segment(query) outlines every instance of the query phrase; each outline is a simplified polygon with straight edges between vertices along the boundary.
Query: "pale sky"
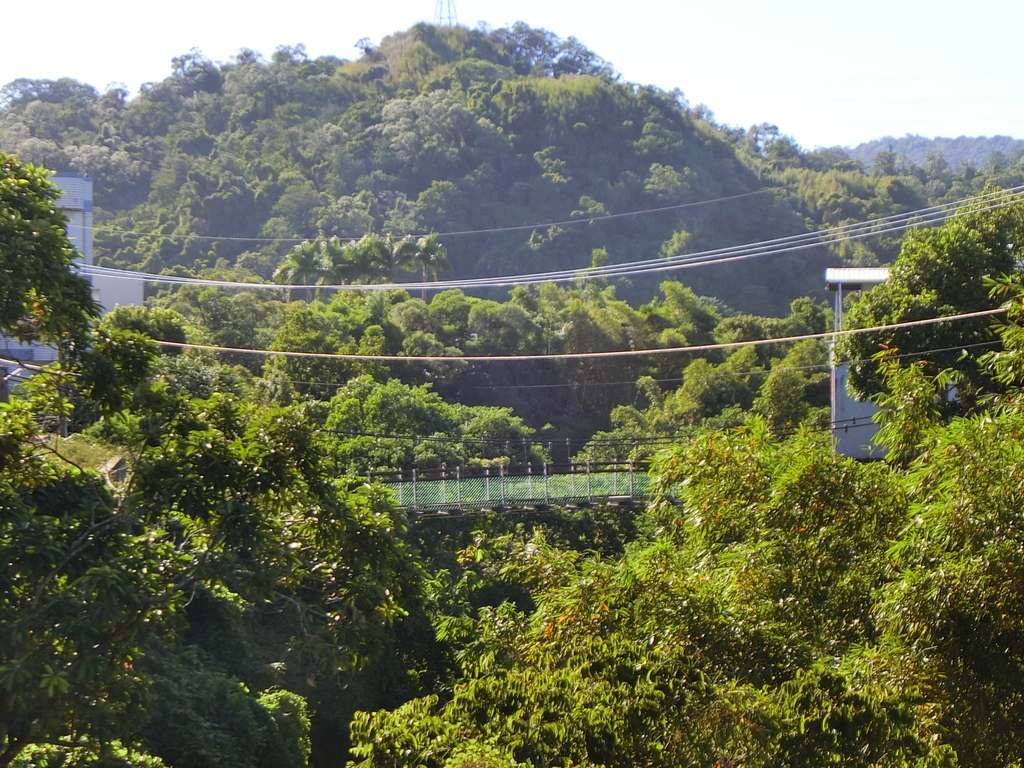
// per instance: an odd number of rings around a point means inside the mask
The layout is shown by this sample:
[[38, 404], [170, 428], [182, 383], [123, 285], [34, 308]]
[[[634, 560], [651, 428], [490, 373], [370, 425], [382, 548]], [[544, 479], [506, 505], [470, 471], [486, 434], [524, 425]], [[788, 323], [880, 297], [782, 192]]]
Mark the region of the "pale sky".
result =
[[[708, 105], [719, 123], [742, 127], [767, 121], [805, 147], [855, 144], [887, 135], [1024, 137], [1024, 85], [1020, 36], [1024, 28], [1024, 4], [1018, 0], [866, 0], [842, 4], [819, 0], [693, 0], [673, 3], [666, 0], [441, 0], [453, 4], [460, 24], [499, 27], [521, 20], [565, 38], [571, 36], [611, 63], [626, 81], [683, 91], [691, 103]], [[196, 48], [216, 62], [226, 61], [241, 48], [255, 49], [268, 58], [278, 46], [304, 44], [308, 54], [356, 58], [355, 42], [365, 37], [374, 42], [389, 34], [435, 18], [438, 0], [308, 0], [270, 3], [197, 0], [140, 3], [136, 0], [95, 0], [91, 3], [54, 0], [17, 15], [6, 0], [4, 44], [0, 46], [0, 85], [18, 78], [52, 79], [68, 76], [104, 90], [109, 83], [124, 83], [134, 93], [143, 82], [158, 81], [171, 74], [170, 59]]]

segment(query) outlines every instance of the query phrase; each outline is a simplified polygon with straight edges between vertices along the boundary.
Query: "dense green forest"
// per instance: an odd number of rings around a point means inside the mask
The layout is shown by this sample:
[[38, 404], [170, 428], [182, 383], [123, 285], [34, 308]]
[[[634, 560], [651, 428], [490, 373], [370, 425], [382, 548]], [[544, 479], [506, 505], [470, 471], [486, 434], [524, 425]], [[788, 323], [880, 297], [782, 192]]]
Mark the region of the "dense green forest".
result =
[[1006, 136], [983, 137], [929, 138], [916, 135], [907, 135], [899, 138], [888, 136], [860, 144], [850, 150], [850, 156], [870, 166], [878, 154], [886, 152], [894, 153], [900, 158], [899, 162], [924, 166], [934, 161], [930, 157], [941, 158], [948, 166], [962, 170], [970, 168], [990, 173], [1000, 171], [1018, 164], [1024, 152], [1024, 141]]
[[[96, 262], [118, 267], [197, 274], [216, 269], [269, 280], [291, 247], [303, 239], [439, 233], [455, 275], [519, 274], [590, 265], [597, 248], [611, 264], [704, 251], [878, 218], [970, 196], [990, 180], [1009, 187], [1022, 181], [1018, 154], [997, 167], [966, 167], [935, 154], [929, 162], [904, 162], [892, 151], [865, 165], [840, 148], [805, 151], [769, 123], [741, 129], [716, 124], [708, 107], [690, 105], [683, 94], [620, 81], [605, 61], [576, 41], [519, 24], [495, 31], [420, 25], [365, 46], [360, 59], [308, 58], [300, 48], [280, 48], [269, 61], [248, 50], [219, 65], [195, 50], [174, 59], [171, 75], [134, 97], [116, 88], [103, 93], [73, 80], [12, 82], [0, 89], [0, 149], [55, 170], [90, 174], [96, 185]], [[679, 273], [697, 294], [715, 297], [740, 311], [781, 316], [795, 297], [820, 294], [823, 265], [888, 263], [899, 248], [891, 235], [749, 261], [741, 268], [710, 266]], [[655, 294], [658, 279], [619, 285], [620, 296], [639, 304]]]
[[[0, 421], [0, 766], [497, 768], [501, 766], [1012, 766], [1024, 761], [1021, 482], [1024, 288], [1015, 244], [1024, 243], [1024, 202], [1003, 190], [1023, 183], [1019, 156], [978, 167], [881, 153], [868, 167], [841, 149], [802, 150], [771, 125], [732, 129], [683, 96], [621, 82], [605, 62], [576, 41], [524, 26], [484, 31], [421, 25], [364, 47], [359, 60], [308, 59], [300, 49], [279, 49], [269, 62], [246, 50], [224, 65], [192, 52], [175, 60], [172, 75], [134, 98], [70, 81], [15, 81], [0, 92], [0, 332], [57, 346], [60, 361], [13, 388]], [[638, 459], [649, 466], [656, 494], [646, 509], [598, 507], [426, 519], [400, 507], [369, 475], [377, 470], [572, 460]], [[332, 284], [532, 273], [675, 256], [874, 220], [972, 197], [947, 222], [728, 264], [630, 278], [577, 279], [487, 290], [332, 290]], [[892, 264], [891, 281], [849, 303], [847, 326], [883, 329], [838, 340], [856, 389], [880, 403], [885, 461], [862, 464], [835, 454], [829, 436], [828, 308], [820, 288], [824, 266]], [[152, 283], [147, 304], [99, 315], [86, 283], [67, 269], [74, 257], [45, 168], [90, 174], [96, 182], [96, 261], [173, 276], [293, 285], [289, 290]], [[912, 326], [903, 323], [981, 311], [964, 321]], [[651, 354], [573, 358], [572, 353], [655, 351]]]
[[[915, 232], [900, 253], [891, 290], [866, 294], [854, 311], [898, 310], [953, 286], [977, 288], [975, 300], [1005, 302], [1007, 310], [984, 326], [986, 352], [952, 370], [929, 371], [927, 338], [902, 340], [902, 354], [878, 360], [887, 460], [865, 465], [835, 454], [805, 395], [818, 369], [807, 343], [795, 344], [777, 369], [777, 396], [803, 409], [803, 423], [780, 428], [770, 411], [735, 406], [732, 429], [711, 417], [651, 460], [657, 496], [645, 512], [603, 508], [429, 520], [411, 519], [361, 469], [441, 458], [397, 455], [355, 440], [349, 425], [466, 434], [494, 428], [523, 435], [526, 427], [506, 410], [448, 404], [427, 388], [362, 371], [326, 403], [265, 389], [240, 367], [190, 353], [162, 354], [150, 338], [127, 328], [174, 333], [182, 317], [166, 307], [117, 311], [98, 322], [84, 282], [67, 271], [72, 254], [45, 173], [5, 157], [0, 195], [0, 254], [7, 274], [31, 256], [35, 275], [6, 286], [3, 332], [58, 344], [62, 358], [0, 405], [0, 614], [0, 762], [15, 766], [439, 766], [813, 765], [936, 766], [1018, 764], [1024, 745], [1020, 555], [1024, 540], [1020, 517], [1024, 287], [1016, 270], [997, 281], [987, 276], [1024, 232], [1024, 205], [979, 207], [937, 228]], [[626, 420], [652, 432], [688, 400], [675, 393]], [[710, 369], [755, 364], [760, 347], [744, 346]], [[127, 461], [120, 478], [88, 468], [113, 450]], [[39, 437], [61, 418], [83, 430], [72, 438]], [[952, 414], [942, 384], [956, 379], [968, 395]], [[24, 322], [49, 305], [61, 307], [60, 325]], [[962, 253], [974, 254], [959, 273], [948, 269]], [[330, 312], [297, 302], [290, 311]], [[817, 307], [796, 305], [788, 321]]]

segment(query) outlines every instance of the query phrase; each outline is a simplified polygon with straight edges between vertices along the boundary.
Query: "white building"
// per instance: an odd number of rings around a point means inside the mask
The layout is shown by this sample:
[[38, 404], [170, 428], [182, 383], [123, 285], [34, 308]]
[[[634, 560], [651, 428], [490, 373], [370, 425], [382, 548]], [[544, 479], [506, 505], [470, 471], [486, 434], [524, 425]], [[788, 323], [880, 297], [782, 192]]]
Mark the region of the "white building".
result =
[[[80, 262], [86, 265], [93, 265], [93, 182], [91, 177], [81, 174], [57, 173], [50, 178], [63, 193], [58, 202], [68, 220], [67, 231], [69, 240], [81, 256]], [[143, 282], [96, 275], [92, 278], [93, 296], [101, 306], [104, 313], [119, 305], [141, 305], [143, 301]], [[49, 346], [18, 341], [0, 334], [0, 357], [12, 361], [20, 361], [37, 365], [53, 362], [57, 356], [56, 349]], [[12, 364], [8, 363], [4, 367], [10, 369]]]
[[[859, 401], [850, 396], [848, 385], [849, 365], [844, 361], [837, 361], [831, 356], [831, 429], [835, 448], [838, 453], [862, 460], [884, 458], [884, 450], [874, 441], [879, 427], [873, 417], [880, 409], [869, 401]], [[851, 292], [869, 289], [887, 281], [889, 276], [889, 268], [833, 268], [826, 270], [826, 288], [835, 293], [835, 314], [834, 329], [839, 332], [843, 327], [843, 298]]]
[[[68, 236], [71, 243], [81, 255], [83, 264], [92, 266], [93, 260], [93, 180], [84, 174], [57, 173], [52, 176], [52, 181], [64, 192], [59, 201], [68, 220]], [[141, 305], [144, 300], [142, 282], [109, 276], [93, 275], [91, 279], [94, 297], [100, 304], [104, 313], [108, 312], [120, 305]]]
[[63, 193], [58, 202], [69, 220], [67, 228], [68, 238], [80, 255], [83, 264], [93, 265], [92, 242], [93, 218], [93, 180], [84, 174], [56, 173], [50, 179]]

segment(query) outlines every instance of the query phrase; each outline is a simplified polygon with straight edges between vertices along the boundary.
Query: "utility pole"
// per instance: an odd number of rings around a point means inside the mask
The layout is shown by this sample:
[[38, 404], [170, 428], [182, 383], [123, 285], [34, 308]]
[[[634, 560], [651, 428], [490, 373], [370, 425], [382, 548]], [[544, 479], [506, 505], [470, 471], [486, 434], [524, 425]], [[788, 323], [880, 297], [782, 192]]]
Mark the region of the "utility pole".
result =
[[435, 24], [438, 26], [444, 26], [451, 27], [458, 26], [458, 22], [454, 0], [437, 0], [435, 12]]

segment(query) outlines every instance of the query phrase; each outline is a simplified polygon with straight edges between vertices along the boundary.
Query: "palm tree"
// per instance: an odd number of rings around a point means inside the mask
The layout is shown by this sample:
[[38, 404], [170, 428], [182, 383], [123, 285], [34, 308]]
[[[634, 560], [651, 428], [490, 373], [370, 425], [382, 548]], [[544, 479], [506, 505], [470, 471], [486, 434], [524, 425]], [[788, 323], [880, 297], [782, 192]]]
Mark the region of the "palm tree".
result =
[[366, 276], [367, 282], [396, 282], [398, 271], [415, 271], [419, 247], [416, 239], [409, 235], [399, 238], [392, 235], [367, 234], [354, 244], [360, 252], [360, 261], [368, 267]]
[[[436, 233], [419, 238], [416, 244], [415, 262], [420, 264], [423, 282], [427, 283], [428, 279], [437, 280], [440, 275], [451, 271], [451, 267], [448, 261], [446, 248], [438, 242]], [[426, 288], [422, 288], [421, 297], [425, 299]]]
[[371, 233], [350, 244], [353, 279], [358, 281], [368, 283], [385, 282], [391, 272], [391, 248], [387, 237]]
[[[409, 235], [408, 235], [397, 241], [392, 240], [392, 263], [394, 271], [401, 270], [415, 272], [416, 266], [419, 260], [420, 242]], [[395, 282], [396, 277], [393, 271], [392, 276], [392, 282]]]
[[356, 241], [344, 244], [336, 237], [327, 238], [321, 234], [314, 243], [304, 243], [294, 249], [275, 275], [293, 276], [301, 253], [305, 263], [309, 257], [306, 251], [315, 250], [315, 269], [311, 271], [297, 271], [307, 280], [314, 276], [316, 284], [325, 285], [388, 282], [395, 283], [399, 271], [415, 271], [419, 266], [426, 281], [430, 275], [435, 279], [443, 272], [450, 271], [446, 249], [437, 242], [436, 235], [415, 238], [408, 235], [398, 238], [392, 235], [368, 234]]
[[320, 245], [318, 254], [321, 267], [321, 272], [317, 281], [317, 285], [338, 285], [353, 282], [355, 277], [354, 270], [354, 257], [352, 244], [343, 244], [338, 237], [334, 236], [324, 239]]
[[[323, 265], [318, 246], [325, 238], [322, 234], [314, 241], [305, 241], [291, 249], [284, 259], [279, 265], [274, 275], [274, 281], [280, 284], [297, 285], [313, 285], [319, 280], [323, 272]], [[308, 289], [306, 298], [307, 302], [313, 297], [312, 289]], [[292, 301], [292, 290], [290, 287], [288, 297]]]

